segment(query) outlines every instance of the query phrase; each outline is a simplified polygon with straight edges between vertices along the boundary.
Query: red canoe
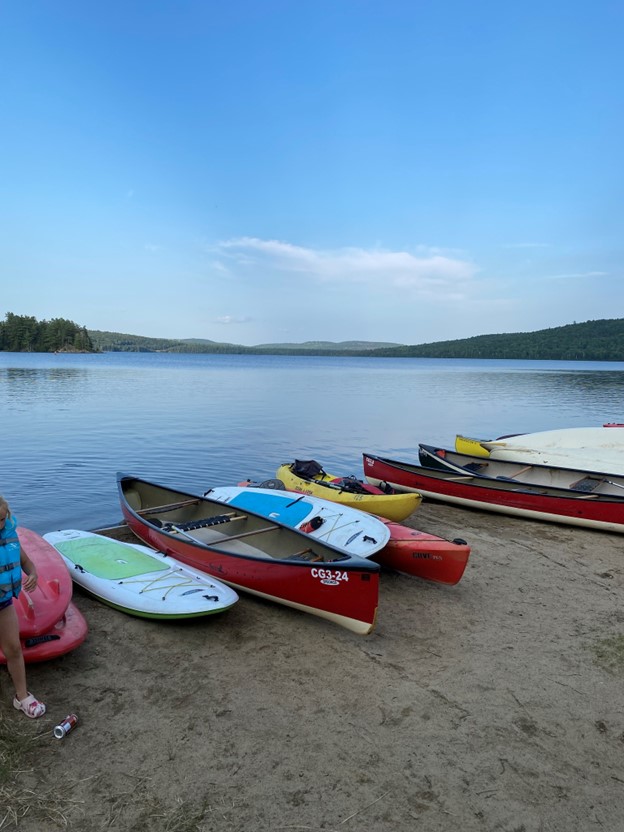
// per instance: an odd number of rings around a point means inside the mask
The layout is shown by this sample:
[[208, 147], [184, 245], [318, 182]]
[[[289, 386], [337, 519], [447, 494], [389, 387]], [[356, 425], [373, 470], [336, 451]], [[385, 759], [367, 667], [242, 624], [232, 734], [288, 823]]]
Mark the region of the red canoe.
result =
[[38, 573], [38, 585], [33, 592], [21, 591], [14, 603], [20, 626], [20, 636], [25, 638], [39, 635], [46, 632], [61, 619], [72, 598], [72, 579], [60, 554], [46, 541], [34, 531], [18, 526], [17, 531], [21, 547], [35, 565]]
[[[56, 658], [75, 649], [85, 640], [88, 631], [87, 622], [74, 604], [70, 602], [63, 616], [46, 632], [37, 636], [22, 637], [21, 642], [25, 663], [31, 663], [40, 662]], [[7, 664], [4, 655], [0, 650], [0, 664]]]
[[329, 620], [359, 634], [370, 633], [375, 626], [378, 602], [379, 565], [363, 558], [346, 554], [280, 522], [239, 507], [229, 507], [218, 501], [180, 491], [123, 474], [117, 474], [121, 510], [130, 529], [147, 544], [215, 577], [233, 587]]
[[380, 518], [390, 530], [390, 539], [384, 548], [371, 557], [378, 562], [401, 573], [444, 584], [455, 585], [460, 581], [466, 568], [471, 550], [470, 546], [463, 540], [458, 538], [452, 541], [447, 539]]
[[468, 474], [424, 468], [418, 465], [380, 457], [364, 453], [363, 460], [366, 479], [374, 484], [385, 482], [397, 490], [417, 491], [426, 497], [470, 508], [507, 514], [551, 522], [576, 525], [624, 534], [624, 497], [609, 495], [573, 493], [568, 489], [523, 484], [512, 480], [493, 480]]

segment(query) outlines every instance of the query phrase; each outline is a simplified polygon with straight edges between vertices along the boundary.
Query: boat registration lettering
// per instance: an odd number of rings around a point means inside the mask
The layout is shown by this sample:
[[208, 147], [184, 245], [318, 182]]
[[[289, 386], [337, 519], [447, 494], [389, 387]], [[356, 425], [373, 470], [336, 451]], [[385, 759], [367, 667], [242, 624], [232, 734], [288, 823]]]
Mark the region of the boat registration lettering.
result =
[[322, 584], [326, 585], [335, 586], [340, 584], [340, 582], [349, 580], [348, 572], [344, 571], [318, 568], [314, 567], [311, 571], [312, 578], [318, 578]]

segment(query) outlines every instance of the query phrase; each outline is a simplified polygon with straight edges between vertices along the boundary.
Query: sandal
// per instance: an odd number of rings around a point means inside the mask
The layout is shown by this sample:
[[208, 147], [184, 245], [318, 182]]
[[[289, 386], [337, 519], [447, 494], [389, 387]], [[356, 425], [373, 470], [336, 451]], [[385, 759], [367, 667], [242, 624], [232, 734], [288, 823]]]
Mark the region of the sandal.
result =
[[28, 693], [28, 695], [25, 699], [19, 700], [16, 694], [13, 701], [13, 705], [17, 710], [21, 710], [28, 718], [37, 718], [43, 716], [46, 711], [46, 707], [44, 703], [38, 701], [32, 694]]

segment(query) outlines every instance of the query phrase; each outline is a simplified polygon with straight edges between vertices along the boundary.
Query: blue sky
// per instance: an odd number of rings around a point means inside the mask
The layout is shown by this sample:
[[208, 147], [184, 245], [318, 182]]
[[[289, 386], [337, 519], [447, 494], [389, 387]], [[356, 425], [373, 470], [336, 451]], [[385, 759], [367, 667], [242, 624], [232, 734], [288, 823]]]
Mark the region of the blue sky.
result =
[[0, 254], [3, 313], [68, 318], [87, 327], [151, 336], [203, 338], [250, 345], [270, 342], [355, 339], [415, 344], [489, 333], [525, 331], [624, 314], [624, 237], [622, 230], [624, 182], [624, 7], [619, 2], [370, 2], [366, 0], [160, 1], [19, 0], [0, 4], [1, 103]]

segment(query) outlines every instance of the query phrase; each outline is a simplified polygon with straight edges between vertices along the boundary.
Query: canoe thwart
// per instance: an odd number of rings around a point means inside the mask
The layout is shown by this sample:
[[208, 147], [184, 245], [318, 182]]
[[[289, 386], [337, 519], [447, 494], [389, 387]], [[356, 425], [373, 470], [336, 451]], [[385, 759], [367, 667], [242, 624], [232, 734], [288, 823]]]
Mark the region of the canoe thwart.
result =
[[[229, 535], [220, 542], [220, 546], [226, 544], [230, 541], [252, 536], [272, 531], [279, 530], [281, 527], [277, 525], [272, 525], [262, 528], [248, 531], [233, 535]], [[191, 524], [187, 523], [178, 525], [168, 524], [164, 528], [165, 531], [170, 531], [174, 532], [178, 531], [185, 533], [188, 531], [215, 525], [212, 523]], [[240, 520], [245, 518], [236, 518]]]
[[162, 505], [140, 510], [135, 509], [136, 513], [141, 516], [145, 516], [151, 514], [161, 512], [166, 512], [187, 506], [199, 504], [202, 501], [198, 498]]

